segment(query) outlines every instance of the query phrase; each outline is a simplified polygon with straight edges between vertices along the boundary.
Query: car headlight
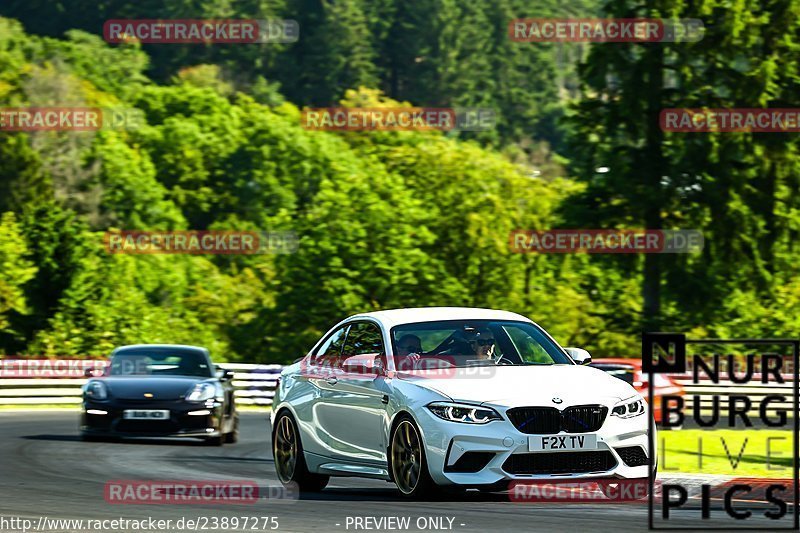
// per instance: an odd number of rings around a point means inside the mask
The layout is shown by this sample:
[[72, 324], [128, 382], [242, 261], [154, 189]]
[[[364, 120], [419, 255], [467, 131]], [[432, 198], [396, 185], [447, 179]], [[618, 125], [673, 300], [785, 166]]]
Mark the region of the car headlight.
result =
[[211, 383], [198, 383], [187, 391], [186, 400], [191, 401], [196, 401], [198, 402], [208, 400], [214, 398], [216, 394], [216, 387]]
[[630, 399], [624, 400], [615, 406], [612, 410], [612, 414], [621, 418], [630, 418], [644, 414], [644, 401], [640, 398], [632, 398]]
[[89, 381], [84, 387], [84, 393], [85, 397], [90, 399], [97, 400], [106, 400], [108, 397], [108, 391], [106, 386], [103, 382], [97, 381]]
[[480, 407], [470, 405], [445, 402], [433, 402], [426, 407], [439, 418], [449, 421], [473, 424], [484, 424], [494, 420], [500, 420], [501, 416], [494, 410], [490, 408]]

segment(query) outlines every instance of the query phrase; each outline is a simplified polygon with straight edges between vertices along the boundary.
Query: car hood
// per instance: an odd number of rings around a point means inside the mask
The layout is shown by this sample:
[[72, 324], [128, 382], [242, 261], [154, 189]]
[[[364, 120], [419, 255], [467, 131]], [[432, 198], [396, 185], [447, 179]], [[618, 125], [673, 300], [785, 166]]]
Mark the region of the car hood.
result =
[[455, 401], [486, 403], [510, 407], [532, 405], [551, 405], [552, 398], [560, 398], [564, 406], [603, 402], [612, 403], [638, 394], [632, 386], [600, 370], [584, 366], [568, 365], [532, 366], [505, 366], [449, 369], [446, 375], [441, 371], [418, 371], [401, 375], [403, 379], [446, 396]]
[[[127, 400], [143, 400], [147, 399], [160, 400], [174, 400], [183, 398], [191, 387], [198, 383], [209, 380], [210, 378], [182, 376], [156, 377], [109, 376], [99, 380], [106, 384], [111, 398]], [[153, 394], [152, 398], [146, 397], [145, 394]]]

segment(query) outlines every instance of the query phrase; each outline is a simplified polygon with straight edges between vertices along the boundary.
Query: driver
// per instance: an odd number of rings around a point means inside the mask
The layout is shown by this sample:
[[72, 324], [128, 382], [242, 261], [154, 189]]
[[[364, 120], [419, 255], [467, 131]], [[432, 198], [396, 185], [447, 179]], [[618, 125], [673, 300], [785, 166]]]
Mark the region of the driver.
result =
[[493, 333], [490, 329], [485, 327], [483, 328], [478, 328], [474, 335], [470, 336], [468, 342], [473, 352], [477, 357], [478, 360], [493, 360], [495, 355], [496, 343]]

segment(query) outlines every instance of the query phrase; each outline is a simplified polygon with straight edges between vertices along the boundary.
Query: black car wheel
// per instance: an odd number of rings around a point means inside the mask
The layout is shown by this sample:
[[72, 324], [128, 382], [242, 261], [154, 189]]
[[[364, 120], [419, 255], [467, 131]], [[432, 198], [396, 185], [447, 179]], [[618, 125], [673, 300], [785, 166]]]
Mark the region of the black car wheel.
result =
[[309, 472], [305, 460], [299, 433], [294, 419], [288, 412], [284, 411], [276, 419], [272, 437], [274, 462], [279, 479], [285, 487], [295, 483], [301, 492], [316, 492], [321, 490], [328, 484], [329, 476], [316, 474]]
[[232, 431], [226, 434], [225, 438], [225, 442], [230, 444], [237, 443], [239, 438], [239, 419], [237, 414], [234, 419], [233, 427]]
[[205, 438], [205, 444], [209, 446], [221, 446], [223, 445], [225, 441], [225, 435], [221, 435], [216, 437], [211, 437]]

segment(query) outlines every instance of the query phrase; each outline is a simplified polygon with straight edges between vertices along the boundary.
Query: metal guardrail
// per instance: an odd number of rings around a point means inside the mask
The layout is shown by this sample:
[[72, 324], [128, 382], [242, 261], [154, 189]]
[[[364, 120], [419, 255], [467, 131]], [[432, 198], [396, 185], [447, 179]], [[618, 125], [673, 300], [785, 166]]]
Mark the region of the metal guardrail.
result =
[[[64, 371], [62, 375], [71, 375], [71, 377], [4, 377], [14, 373], [0, 372], [0, 405], [15, 406], [50, 404], [57, 405], [76, 405], [81, 403], [81, 388], [87, 378], [75, 377], [77, 366], [93, 367], [98, 361], [71, 361], [77, 364], [69, 371]], [[749, 396], [755, 409], [764, 397], [771, 394], [783, 394], [786, 398], [786, 402], [772, 402], [767, 412], [772, 413], [783, 408], [791, 417], [793, 404], [793, 387], [792, 376], [784, 376], [786, 382], [782, 384], [773, 383], [765, 384], [758, 382], [738, 384], [723, 380], [716, 384], [707, 379], [696, 385], [682, 375], [672, 377], [685, 388], [685, 413], [693, 408], [695, 396], [700, 400], [702, 413], [710, 410], [713, 395], [720, 395], [720, 408], [727, 412], [728, 398], [732, 394]], [[259, 364], [221, 363], [220, 367], [234, 371], [233, 382], [237, 403], [241, 405], [271, 406], [278, 375], [283, 367], [277, 364]], [[44, 372], [43, 376], [58, 375], [58, 370], [52, 370], [50, 374]]]
[[[62, 405], [67, 406], [80, 404], [82, 400], [82, 386], [88, 379], [83, 377], [4, 377], [0, 372], [0, 406]], [[235, 389], [236, 403], [242, 405], [271, 406], [278, 375], [284, 366], [276, 364], [266, 365], [260, 364], [220, 363], [220, 367], [234, 371], [233, 385]], [[60, 374], [57, 368], [49, 371], [40, 371], [44, 376]], [[81, 361], [84, 367], [93, 367], [94, 361]], [[64, 371], [65, 376], [75, 372]], [[18, 375], [26, 373], [17, 371]]]
[[719, 403], [723, 416], [727, 416], [729, 397], [733, 395], [748, 397], [752, 403], [751, 412], [757, 411], [762, 400], [769, 395], [782, 395], [787, 399], [783, 402], [771, 401], [766, 411], [771, 415], [780, 410], [784, 410], [790, 419], [793, 415], [793, 402], [798, 401], [794, 397], [794, 385], [792, 376], [783, 376], [786, 382], [781, 384], [773, 382], [767, 383], [754, 382], [743, 384], [720, 380], [717, 384], [709, 380], [703, 380], [697, 384], [693, 383], [691, 379], [674, 379], [684, 387], [685, 397], [684, 413], [690, 413], [694, 407], [695, 397], [699, 400], [701, 413], [710, 413], [715, 395], [720, 397]]

